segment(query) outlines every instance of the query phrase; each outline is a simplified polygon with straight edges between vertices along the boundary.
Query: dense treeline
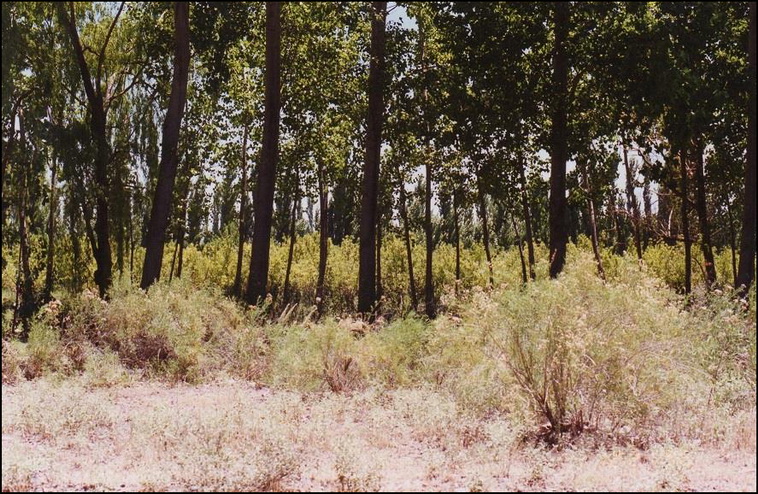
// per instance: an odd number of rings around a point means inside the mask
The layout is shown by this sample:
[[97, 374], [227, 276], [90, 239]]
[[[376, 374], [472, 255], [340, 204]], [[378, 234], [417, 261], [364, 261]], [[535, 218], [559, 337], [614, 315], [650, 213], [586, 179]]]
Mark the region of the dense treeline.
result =
[[[756, 231], [755, 120], [755, 2], [389, 3], [385, 2], [265, 3], [244, 2], [108, 3], [2, 2], [2, 229], [3, 309], [12, 312], [12, 327], [25, 338], [30, 317], [59, 290], [77, 292], [91, 286], [106, 300], [115, 281], [125, 280], [146, 289], [159, 279], [181, 278], [189, 261], [198, 282], [218, 282], [225, 291], [250, 304], [272, 302], [279, 308], [298, 301], [369, 314], [396, 306], [435, 316], [446, 281], [472, 279], [464, 270], [485, 268], [484, 285], [503, 283], [496, 256], [510, 247], [518, 250], [521, 283], [562, 273], [569, 243], [589, 241], [600, 277], [607, 277], [609, 254], [635, 256], [642, 264], [683, 247], [682, 272], [669, 280], [685, 293], [693, 290], [693, 270], [706, 289], [729, 284], [745, 295], [754, 279]], [[297, 255], [310, 258], [316, 282], [298, 282]], [[351, 272], [352, 289], [330, 283], [336, 270]], [[286, 249], [284, 276], [272, 271], [280, 248]], [[477, 248], [485, 254], [476, 268], [469, 262]], [[202, 257], [224, 265], [202, 267]], [[438, 276], [439, 262], [450, 272]]]

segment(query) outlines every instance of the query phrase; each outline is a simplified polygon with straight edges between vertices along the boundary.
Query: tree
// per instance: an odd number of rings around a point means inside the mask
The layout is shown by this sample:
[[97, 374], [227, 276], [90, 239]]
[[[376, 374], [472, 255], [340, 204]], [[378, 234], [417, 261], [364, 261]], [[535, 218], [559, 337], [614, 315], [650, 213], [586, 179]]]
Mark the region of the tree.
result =
[[740, 246], [740, 257], [738, 273], [735, 284], [741, 292], [743, 297], [747, 297], [748, 291], [753, 281], [755, 270], [756, 244], [756, 108], [756, 2], [749, 2], [749, 37], [748, 60], [749, 85], [747, 154], [745, 167], [744, 202], [742, 220], [742, 234]]
[[62, 2], [57, 4], [59, 15], [62, 23], [66, 26], [81, 75], [90, 111], [90, 128], [96, 149], [94, 167], [96, 203], [95, 236], [91, 241], [93, 252], [97, 265], [97, 269], [94, 276], [101, 297], [106, 297], [112, 282], [112, 259], [110, 241], [109, 208], [109, 193], [110, 189], [108, 169], [111, 158], [111, 151], [106, 126], [108, 108], [113, 98], [108, 89], [103, 87], [102, 78], [106, 51], [114, 29], [123, 9], [125, 2], [121, 3], [109, 26], [104, 40], [97, 55], [97, 64], [93, 80], [78, 33], [73, 1], [68, 3], [69, 13], [66, 12], [66, 4]]
[[280, 94], [281, 22], [281, 2], [266, 2], [266, 40], [265, 103], [263, 141], [254, 196], [254, 213], [253, 246], [245, 300], [251, 305], [261, 302], [266, 296], [269, 264], [271, 228], [277, 162], [279, 155], [279, 128], [281, 103]]
[[384, 107], [383, 99], [384, 79], [385, 33], [386, 22], [387, 2], [372, 2], [369, 89], [369, 102], [365, 151], [365, 162], [362, 189], [363, 193], [361, 207], [358, 311], [367, 314], [373, 310], [376, 302], [376, 227], [379, 171]]
[[567, 85], [568, 63], [566, 49], [570, 19], [570, 8], [568, 3], [557, 3], [554, 7], [554, 22], [555, 42], [553, 54], [553, 87], [554, 95], [550, 143], [551, 164], [550, 177], [550, 208], [549, 212], [550, 232], [550, 277], [555, 279], [562, 270], [565, 263], [566, 245], [568, 240], [567, 221], [566, 181], [567, 142]]
[[159, 167], [159, 174], [148, 227], [146, 251], [141, 283], [141, 288], [146, 289], [160, 278], [165, 239], [178, 163], [177, 149], [182, 118], [184, 111], [186, 100], [190, 53], [189, 34], [189, 2], [176, 2], [174, 10], [175, 20], [175, 46], [174, 67], [170, 98], [164, 125], [161, 161]]

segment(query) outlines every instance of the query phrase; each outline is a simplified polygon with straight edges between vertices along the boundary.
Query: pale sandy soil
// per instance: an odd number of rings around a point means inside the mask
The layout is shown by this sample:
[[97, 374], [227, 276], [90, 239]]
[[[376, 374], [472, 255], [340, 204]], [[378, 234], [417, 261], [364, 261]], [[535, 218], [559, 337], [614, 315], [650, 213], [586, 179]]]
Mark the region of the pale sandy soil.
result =
[[519, 445], [517, 433], [504, 417], [475, 418], [458, 409], [455, 403], [441, 394], [423, 390], [367, 391], [347, 396], [328, 393], [300, 394], [259, 388], [250, 383], [232, 382], [195, 386], [142, 383], [127, 386], [89, 389], [75, 379], [55, 382], [44, 380], [2, 386], [2, 490], [13, 490], [273, 490], [328, 491], [334, 490], [435, 491], [643, 490], [756, 491], [755, 413], [752, 426], [720, 445], [654, 444], [644, 451], [631, 446], [596, 450], [584, 447], [556, 452]]

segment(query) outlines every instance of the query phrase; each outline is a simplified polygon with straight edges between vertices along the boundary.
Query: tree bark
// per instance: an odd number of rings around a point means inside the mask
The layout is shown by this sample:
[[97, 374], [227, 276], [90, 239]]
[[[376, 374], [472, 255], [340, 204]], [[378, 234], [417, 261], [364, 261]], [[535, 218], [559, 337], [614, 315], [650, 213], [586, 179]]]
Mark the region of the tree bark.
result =
[[[20, 283], [17, 283], [17, 295], [20, 291], [20, 299], [17, 303], [17, 312], [22, 324], [21, 341], [27, 341], [29, 335], [31, 323], [30, 319], [35, 309], [34, 292], [30, 264], [30, 248], [28, 235], [26, 211], [27, 207], [26, 201], [28, 193], [28, 175], [30, 165], [26, 156], [27, 151], [26, 138], [23, 115], [19, 110], [20, 148], [23, 155], [20, 159], [20, 169], [18, 175], [18, 213], [19, 229]], [[34, 161], [34, 155], [31, 160]]]
[[242, 284], [242, 267], [244, 248], [244, 243], [247, 231], [246, 219], [247, 199], [247, 159], [248, 123], [246, 122], [244, 126], [243, 135], [241, 157], [241, 171], [242, 175], [241, 180], [240, 205], [239, 220], [237, 261], [233, 291], [235, 297], [241, 298]]
[[756, 117], [756, 2], [749, 2], [749, 39], [748, 60], [749, 82], [747, 158], [745, 169], [744, 204], [742, 222], [742, 233], [740, 245], [740, 258], [736, 286], [742, 296], [746, 298], [755, 274], [756, 246]]
[[55, 222], [57, 210], [56, 184], [57, 176], [57, 166], [55, 154], [52, 155], [51, 162], [50, 201], [50, 206], [47, 232], [48, 236], [47, 255], [45, 282], [43, 294], [43, 301], [51, 301], [54, 282], [55, 236]]
[[681, 177], [680, 181], [682, 234], [684, 239], [685, 251], [685, 294], [691, 293], [691, 242], [689, 230], [688, 207], [688, 173], [686, 145], [683, 145], [680, 151], [680, 171]]
[[187, 212], [188, 192], [185, 192], [183, 200], [181, 213], [179, 221], [180, 221], [177, 241], [178, 245], [178, 261], [176, 273], [176, 278], [181, 279], [183, 270], [183, 257], [185, 246], [185, 238], [187, 234]]
[[568, 237], [567, 225], [566, 174], [567, 148], [567, 89], [568, 63], [566, 51], [566, 44], [569, 30], [570, 14], [568, 3], [557, 3], [554, 8], [554, 21], [555, 43], [553, 57], [553, 82], [554, 98], [553, 115], [550, 140], [551, 163], [550, 184], [550, 205], [549, 214], [550, 236], [550, 277], [555, 279], [564, 267]]
[[361, 221], [360, 228], [360, 253], [358, 311], [367, 314], [374, 310], [376, 299], [376, 230], [378, 185], [383, 114], [383, 96], [385, 53], [385, 35], [387, 2], [372, 2], [372, 23], [369, 78], [369, 109], [366, 140], [366, 153], [362, 189]]
[[625, 144], [623, 147], [623, 158], [626, 175], [626, 190], [628, 209], [631, 210], [633, 232], [636, 252], [638, 260], [642, 260], [642, 245], [640, 231], [640, 211], [635, 192], [635, 181], [634, 172], [628, 160], [628, 151]]
[[381, 307], [381, 303], [383, 292], [381, 258], [382, 244], [382, 227], [381, 223], [382, 213], [381, 215], [382, 209], [380, 206], [377, 210], [376, 233], [376, 287], [377, 309], [378, 311]]
[[189, 31], [189, 2], [176, 2], [174, 10], [175, 16], [175, 45], [172, 87], [164, 125], [161, 160], [159, 167], [159, 172], [148, 228], [146, 243], [146, 251], [141, 283], [141, 288], [146, 289], [160, 278], [166, 230], [168, 223], [178, 163], [177, 150], [181, 124], [186, 102], [190, 52]]
[[457, 191], [454, 191], [454, 225], [455, 235], [456, 253], [455, 268], [456, 284], [455, 282], [456, 290], [456, 295], [458, 292], [458, 287], [461, 281], [460, 235], [459, 214], [458, 195]]
[[585, 189], [587, 194], [587, 199], [591, 232], [591, 237], [593, 252], [597, 266], [598, 274], [604, 281], [606, 278], [600, 253], [599, 243], [597, 229], [596, 217], [594, 201], [589, 173], [588, 169], [584, 174]]
[[701, 249], [705, 265], [705, 279], [706, 285], [709, 289], [716, 282], [717, 276], [711, 242], [710, 227], [707, 215], [706, 188], [704, 168], [703, 146], [702, 141], [698, 138], [695, 148], [697, 154], [697, 158], [695, 162], [696, 170], [696, 200], [695, 204], [698, 214], [701, 237]]
[[494, 279], [489, 233], [488, 218], [485, 195], [482, 189], [483, 187], [480, 179], [478, 179], [478, 187], [479, 211], [481, 218], [482, 224], [483, 240], [486, 257], [489, 276], [489, 286], [490, 288], [494, 287]]
[[736, 284], [737, 278], [737, 268], [736, 245], [736, 234], [733, 217], [731, 206], [728, 196], [725, 201], [728, 218], [729, 228], [729, 234], [731, 258], [732, 276], [733, 283], [737, 286]]
[[[295, 193], [290, 221], [289, 236], [289, 247], [284, 284], [282, 305], [285, 306], [289, 303], [291, 293], [290, 284], [290, 277], [294, 254], [294, 250], [296, 239], [296, 224], [299, 208], [300, 210], [299, 187]], [[297, 181], [299, 182], [299, 176]]]
[[279, 156], [279, 128], [281, 103], [280, 90], [281, 48], [281, 2], [266, 2], [266, 61], [264, 127], [263, 142], [254, 198], [254, 221], [252, 253], [245, 300], [251, 305], [260, 303], [266, 299], [271, 237], [271, 228], [277, 164]]
[[405, 185], [401, 179], [399, 186], [400, 200], [400, 213], [403, 224], [403, 230], [406, 253], [409, 281], [409, 294], [411, 301], [411, 305], [414, 311], [417, 310], [418, 304], [413, 268], [412, 247], [410, 237], [406, 201]]
[[427, 161], [426, 167], [425, 188], [425, 218], [424, 222], [426, 255], [425, 260], [425, 311], [427, 316], [431, 319], [436, 318], [436, 302], [434, 293], [433, 276], [433, 252], [434, 248], [433, 239], [433, 231], [431, 217], [432, 184], [431, 169], [430, 163]]
[[524, 167], [525, 168], [524, 162], [522, 157], [520, 169], [521, 194], [521, 201], [525, 224], [525, 231], [527, 246], [529, 273], [530, 280], [536, 280], [535, 265], [535, 256], [533, 239], [531, 215], [528, 198], [527, 190], [527, 186]]
[[521, 267], [522, 277], [522, 283], [525, 285], [528, 281], [526, 264], [522, 242], [521, 235], [520, 237], [515, 219], [515, 215], [511, 215], [511, 219], [513, 230], [518, 242], [518, 247]]
[[650, 184], [650, 177], [645, 176], [643, 184], [643, 203], [644, 207], [643, 230], [643, 251], [646, 250], [650, 239], [650, 226], [652, 215], [652, 206]]
[[316, 293], [316, 303], [319, 316], [323, 314], [323, 310], [325, 298], [325, 279], [328, 256], [329, 225], [328, 220], [328, 191], [326, 183], [326, 173], [324, 167], [323, 162], [319, 161], [319, 195], [320, 215], [319, 238], [319, 260], [318, 275]]
[[[61, 1], [58, 5], [58, 11], [62, 21], [66, 25], [83, 81], [85, 92], [90, 108], [90, 130], [96, 146], [95, 165], [95, 186], [96, 204], [95, 231], [96, 241], [92, 242], [93, 252], [97, 267], [94, 276], [101, 297], [107, 298], [108, 291], [112, 283], [112, 257], [110, 243], [109, 220], [109, 188], [108, 166], [110, 159], [110, 147], [107, 136], [106, 122], [107, 122], [100, 77], [102, 65], [102, 57], [97, 69], [95, 81], [93, 83], [76, 27], [73, 9], [73, 2], [70, 3], [71, 14], [66, 14], [65, 6]], [[105, 43], [101, 48], [103, 54], [108, 41], [107, 37]], [[111, 26], [111, 32], [117, 18], [121, 11], [121, 8]]]

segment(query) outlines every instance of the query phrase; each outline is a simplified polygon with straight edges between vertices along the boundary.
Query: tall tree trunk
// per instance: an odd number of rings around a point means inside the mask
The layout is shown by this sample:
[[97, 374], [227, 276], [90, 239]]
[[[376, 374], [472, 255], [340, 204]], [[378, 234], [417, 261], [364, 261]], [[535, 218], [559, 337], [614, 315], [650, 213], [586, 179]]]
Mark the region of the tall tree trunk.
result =
[[740, 247], [740, 258], [736, 286], [743, 297], [747, 297], [748, 291], [753, 281], [755, 273], [756, 245], [756, 107], [756, 2], [749, 2], [750, 21], [749, 28], [749, 48], [748, 52], [749, 82], [748, 123], [747, 160], [745, 168], [744, 204], [742, 222], [742, 233]]
[[[19, 227], [20, 283], [17, 282], [17, 312], [22, 324], [21, 341], [27, 341], [29, 335], [31, 323], [30, 319], [35, 309], [33, 282], [30, 265], [30, 249], [27, 225], [27, 206], [26, 202], [28, 194], [28, 177], [30, 165], [28, 157], [24, 154], [21, 158], [18, 174], [18, 215]], [[26, 138], [23, 115], [19, 111], [20, 146], [22, 153], [27, 153]], [[31, 163], [35, 160], [36, 149], [32, 155]], [[20, 301], [18, 296], [20, 292]]]
[[47, 260], [45, 282], [43, 294], [43, 300], [47, 301], [51, 300], [54, 281], [55, 237], [55, 222], [58, 206], [56, 193], [57, 167], [56, 157], [54, 152], [51, 162], [50, 202], [50, 206], [47, 232], [48, 236], [47, 255]]
[[[110, 192], [108, 172], [108, 166], [111, 156], [106, 127], [107, 119], [104, 98], [101, 85], [102, 61], [111, 34], [124, 5], [123, 1], [110, 27], [102, 48], [94, 82], [92, 78], [84, 55], [84, 51], [79, 38], [74, 16], [74, 3], [70, 2], [70, 15], [66, 13], [64, 2], [58, 4], [58, 13], [69, 34], [82, 78], [85, 91], [90, 108], [90, 130], [96, 147], [95, 160], [95, 181], [96, 209], [94, 236], [90, 239], [97, 267], [94, 276], [101, 297], [106, 298], [112, 282], [112, 257], [110, 243], [109, 220], [109, 208]], [[89, 222], [85, 217], [86, 227], [90, 229]]]
[[369, 109], [366, 140], [366, 153], [362, 189], [361, 221], [360, 228], [360, 253], [358, 311], [366, 314], [373, 310], [376, 302], [376, 230], [378, 185], [383, 114], [383, 96], [385, 53], [385, 31], [387, 2], [372, 2], [372, 24], [370, 55], [369, 86]]
[[425, 217], [424, 221], [425, 239], [425, 249], [426, 253], [425, 262], [425, 311], [427, 316], [431, 319], [436, 317], [436, 304], [433, 281], [433, 252], [434, 248], [433, 237], [433, 232], [431, 216], [432, 182], [430, 163], [427, 161], [426, 167], [425, 188]]
[[454, 220], [455, 242], [456, 249], [455, 272], [456, 281], [455, 284], [456, 294], [458, 293], [458, 289], [461, 279], [460, 234], [459, 215], [458, 194], [456, 189], [453, 193], [454, 211]]
[[237, 260], [233, 292], [235, 297], [241, 298], [242, 284], [242, 266], [244, 249], [244, 245], [247, 229], [246, 221], [247, 199], [247, 152], [248, 130], [248, 123], [246, 122], [244, 126], [243, 134], [241, 158], [241, 171], [242, 175], [241, 180], [240, 205], [239, 219]]
[[525, 231], [527, 247], [529, 270], [529, 275], [531, 280], [536, 280], [535, 265], [535, 256], [533, 238], [531, 214], [528, 198], [527, 189], [527, 184], [525, 174], [525, 166], [523, 158], [521, 160], [520, 172], [521, 192], [521, 201], [525, 224]]
[[584, 174], [584, 184], [587, 195], [587, 199], [591, 232], [591, 239], [593, 251], [597, 267], [598, 273], [601, 279], [605, 280], [606, 279], [601, 257], [597, 230], [596, 215], [593, 195], [592, 194], [591, 180], [589, 174], [589, 170], [587, 169]]
[[146, 251], [141, 283], [141, 288], [146, 289], [160, 278], [166, 229], [167, 228], [177, 170], [178, 160], [177, 149], [182, 118], [185, 108], [190, 54], [189, 31], [189, 2], [176, 2], [174, 10], [175, 18], [175, 45], [172, 87], [164, 125], [161, 159], [146, 241]]
[[736, 246], [736, 234], [733, 217], [730, 201], [728, 196], [725, 201], [728, 218], [729, 228], [729, 236], [731, 256], [732, 279], [736, 287], [737, 273]]
[[650, 178], [645, 175], [643, 185], [643, 194], [644, 216], [643, 223], [644, 227], [643, 232], [643, 251], [647, 249], [650, 238], [650, 226], [652, 215], [652, 205], [650, 183]]
[[405, 185], [401, 179], [399, 186], [400, 200], [400, 213], [403, 224], [403, 229], [409, 280], [409, 294], [411, 301], [411, 305], [414, 311], [417, 310], [418, 304], [413, 268], [412, 247], [410, 237], [406, 201]]
[[511, 215], [511, 219], [513, 230], [518, 242], [518, 247], [521, 266], [522, 278], [522, 283], [525, 285], [528, 281], [526, 264], [522, 242], [522, 239], [518, 231], [517, 225], [515, 219], [515, 215]]
[[184, 196], [183, 201], [178, 236], [178, 263], [176, 277], [180, 279], [182, 277], [183, 265], [183, 256], [185, 244], [187, 214], [188, 188]]
[[128, 217], [128, 229], [129, 251], [129, 263], [130, 279], [130, 283], [134, 283], [134, 253], [135, 249], [134, 238], [133, 211], [133, 197], [131, 192], [128, 197], [129, 204]]
[[482, 224], [483, 240], [486, 257], [489, 276], [489, 287], [494, 287], [494, 279], [489, 233], [488, 218], [486, 200], [483, 190], [483, 187], [480, 179], [478, 179], [478, 191], [479, 213], [481, 217]]
[[640, 231], [640, 211], [635, 192], [635, 180], [634, 171], [628, 160], [628, 151], [626, 145], [623, 145], [623, 158], [626, 175], [626, 191], [628, 208], [632, 216], [632, 226], [636, 252], [638, 260], [642, 260], [642, 245]]
[[72, 263], [70, 275], [71, 275], [71, 282], [69, 289], [75, 293], [81, 291], [81, 275], [80, 271], [81, 261], [81, 247], [79, 233], [76, 228], [79, 217], [79, 210], [75, 196], [75, 186], [69, 186], [69, 197], [66, 205], [69, 221], [69, 235], [71, 243]]
[[381, 214], [382, 210], [380, 206], [377, 210], [376, 235], [376, 287], [377, 309], [379, 311], [383, 293], [381, 260], [382, 244], [382, 235]]
[[[6, 190], [6, 174], [7, 166], [13, 153], [15, 142], [15, 127], [16, 115], [18, 108], [18, 103], [13, 105], [8, 125], [8, 139], [3, 149], [2, 158], [2, 190]], [[1, 198], [2, 204], [2, 231], [6, 232], [6, 211], [9, 204], [6, 200], [6, 195], [2, 194]], [[3, 252], [2, 259], [2, 268], [4, 271], [7, 262]], [[4, 23], [8, 18], [4, 18]], [[7, 69], [4, 65], [3, 70]], [[4, 4], [2, 8], [6, 8]]]
[[682, 233], [684, 239], [685, 251], [685, 294], [691, 293], [691, 243], [689, 227], [688, 209], [688, 173], [686, 145], [683, 145], [680, 151], [680, 171], [681, 177], [680, 181], [681, 203], [681, 211]]
[[325, 278], [327, 265], [328, 253], [329, 224], [328, 221], [328, 191], [326, 181], [326, 174], [323, 162], [319, 161], [319, 173], [318, 177], [319, 183], [319, 198], [320, 214], [319, 237], [319, 258], [318, 275], [316, 293], [316, 303], [319, 316], [323, 314], [323, 310], [325, 298]]
[[[297, 188], [295, 194], [292, 207], [292, 212], [290, 220], [289, 237], [289, 247], [286, 268], [284, 284], [282, 305], [285, 306], [289, 303], [290, 297], [290, 279], [291, 269], [294, 257], [294, 250], [296, 239], [296, 225], [298, 213], [300, 209], [299, 188]], [[297, 181], [299, 183], [299, 176]]]
[[550, 206], [549, 213], [550, 235], [550, 277], [555, 279], [564, 267], [568, 237], [567, 224], [566, 177], [567, 145], [567, 89], [568, 63], [566, 51], [566, 44], [569, 30], [570, 14], [568, 3], [556, 3], [554, 9], [554, 27], [555, 37], [553, 59], [553, 87], [555, 95], [550, 140], [551, 165], [550, 182]]
[[254, 198], [254, 221], [252, 253], [245, 300], [251, 305], [261, 303], [266, 298], [271, 237], [271, 228], [277, 163], [279, 155], [279, 128], [281, 103], [280, 96], [281, 34], [281, 2], [266, 2], [266, 59], [264, 127], [263, 142]]
[[170, 270], [169, 281], [170, 283], [173, 279], [175, 268], [178, 253], [179, 247], [179, 243], [178, 240], [175, 244], [174, 252], [173, 252], [171, 265]]
[[695, 162], [696, 170], [696, 201], [695, 203], [698, 215], [701, 237], [701, 248], [705, 265], [705, 279], [708, 289], [717, 281], [717, 276], [711, 242], [711, 238], [709, 224], [707, 216], [706, 185], [705, 181], [703, 147], [701, 139], [698, 137], [694, 151], [698, 154]]

